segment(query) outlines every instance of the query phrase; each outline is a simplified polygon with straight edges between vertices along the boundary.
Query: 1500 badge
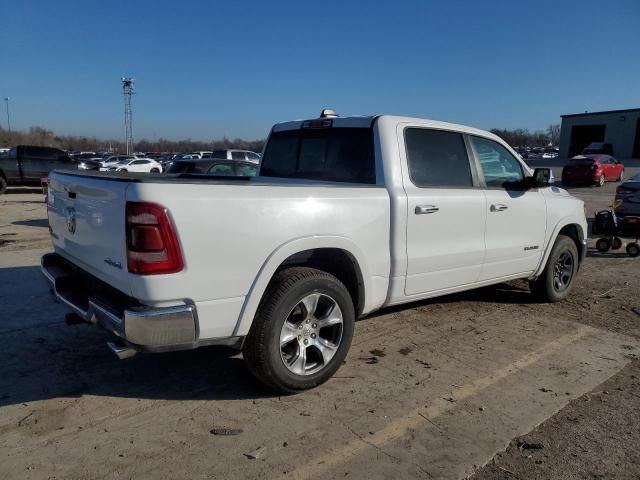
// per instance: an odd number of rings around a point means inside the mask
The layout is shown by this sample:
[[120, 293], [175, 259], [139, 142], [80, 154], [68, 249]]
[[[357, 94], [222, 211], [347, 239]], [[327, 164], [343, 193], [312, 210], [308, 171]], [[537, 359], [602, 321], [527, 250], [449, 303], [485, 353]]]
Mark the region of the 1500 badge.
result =
[[112, 260], [108, 258], [104, 260], [105, 263], [116, 268], [121, 269], [122, 269], [122, 265], [120, 262]]

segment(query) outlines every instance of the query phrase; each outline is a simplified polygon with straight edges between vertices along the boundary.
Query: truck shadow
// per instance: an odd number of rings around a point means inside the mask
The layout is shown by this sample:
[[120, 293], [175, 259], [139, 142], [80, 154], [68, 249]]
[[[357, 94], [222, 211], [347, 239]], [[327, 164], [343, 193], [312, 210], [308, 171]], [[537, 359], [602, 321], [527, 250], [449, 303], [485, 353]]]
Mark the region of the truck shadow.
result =
[[[156, 400], [223, 400], [264, 398], [278, 396], [253, 378], [237, 351], [221, 347], [204, 347], [196, 350], [155, 354], [140, 354], [128, 360], [119, 360], [107, 349], [106, 342], [112, 338], [107, 332], [90, 325], [66, 326], [63, 320], [66, 307], [55, 303], [41, 274], [38, 267], [0, 268], [0, 301], [5, 313], [0, 319], [0, 363], [3, 367], [0, 379], [0, 406], [14, 405], [48, 399], [81, 397], [85, 395]], [[512, 282], [386, 309], [373, 314], [370, 318], [423, 305], [458, 302], [515, 303], [534, 303], [525, 282]]]
[[65, 326], [63, 318], [68, 309], [54, 301], [38, 267], [0, 268], [0, 303], [3, 309], [0, 318], [0, 363], [2, 370], [0, 377], [0, 406], [14, 405], [47, 399], [80, 397], [86, 395], [143, 399], [182, 400], [200, 399], [205, 400], [252, 399], [276, 396], [272, 392], [255, 380], [236, 351], [221, 347], [205, 347], [195, 350], [157, 354], [141, 354], [127, 360], [120, 360], [108, 350], [105, 342], [113, 338], [106, 332], [91, 325]]

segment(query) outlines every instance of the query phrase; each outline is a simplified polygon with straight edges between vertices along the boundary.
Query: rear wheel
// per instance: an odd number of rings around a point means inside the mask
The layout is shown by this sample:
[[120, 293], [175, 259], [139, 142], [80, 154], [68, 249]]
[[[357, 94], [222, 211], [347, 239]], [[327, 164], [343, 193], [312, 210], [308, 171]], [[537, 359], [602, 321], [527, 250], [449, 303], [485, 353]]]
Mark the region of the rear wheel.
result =
[[619, 181], [623, 181], [624, 177], [624, 170], [625, 169], [621, 170], [620, 174], [617, 180]]
[[544, 302], [555, 302], [560, 301], [567, 297], [573, 287], [578, 269], [578, 251], [575, 243], [571, 238], [563, 235], [559, 235], [556, 240], [548, 259], [545, 269], [538, 279], [529, 283], [532, 292], [537, 299]]
[[149, 171], [152, 173], [158, 173], [161, 171], [157, 168], [153, 168]]
[[2, 177], [0, 175], [0, 195], [3, 194], [5, 194], [7, 189], [7, 184], [6, 180]]
[[346, 287], [334, 276], [320, 270], [296, 267], [283, 270], [273, 279], [261, 303], [243, 348], [244, 357], [252, 373], [262, 382], [279, 392], [292, 393], [318, 386], [330, 378], [339, 368], [347, 355], [352, 339], [355, 317], [353, 302]]
[[611, 240], [608, 238], [600, 238], [596, 243], [596, 249], [600, 252], [604, 253], [608, 252], [611, 248], [612, 244]]
[[598, 183], [597, 183], [599, 187], [603, 187], [605, 183], [605, 177], [603, 173], [599, 178]]

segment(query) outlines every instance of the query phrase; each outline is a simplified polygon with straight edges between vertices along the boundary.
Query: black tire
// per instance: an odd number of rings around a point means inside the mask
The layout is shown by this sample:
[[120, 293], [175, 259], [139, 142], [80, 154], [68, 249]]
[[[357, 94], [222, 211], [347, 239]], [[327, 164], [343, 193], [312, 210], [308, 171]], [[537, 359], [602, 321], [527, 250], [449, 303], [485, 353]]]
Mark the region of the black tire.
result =
[[152, 173], [160, 173], [160, 170], [157, 168], [153, 168], [149, 171]]
[[632, 242], [626, 245], [626, 253], [632, 257], [638, 257], [640, 254], [640, 246], [638, 243]]
[[[578, 270], [579, 260], [578, 250], [573, 240], [569, 237], [562, 235], [558, 235], [548, 259], [545, 269], [538, 279], [530, 282], [530, 288], [533, 295], [540, 301], [549, 303], [561, 301], [567, 297], [572, 290]], [[558, 276], [558, 267], [561, 263], [563, 265]], [[567, 256], [570, 261], [566, 262]]]
[[599, 178], [597, 184], [598, 187], [603, 187], [606, 181], [604, 174], [602, 174]]
[[[336, 277], [323, 271], [310, 268], [294, 267], [278, 272], [267, 289], [259, 307], [243, 347], [243, 356], [251, 372], [262, 382], [277, 392], [286, 393], [293, 393], [315, 387], [328, 380], [341, 366], [349, 350], [354, 330], [355, 314], [353, 302], [347, 289]], [[320, 362], [323, 358], [318, 348], [311, 344], [307, 347], [303, 346], [300, 334], [288, 344], [282, 343], [281, 337], [285, 321], [290, 321], [304, 299], [319, 293], [321, 298], [327, 298], [337, 305], [342, 316], [342, 323], [340, 337], [336, 342], [337, 348], [329, 361], [325, 364]], [[301, 349], [305, 351], [305, 367], [310, 354], [317, 357], [319, 370], [303, 374], [295, 374], [285, 362], [285, 348], [295, 342], [294, 349]], [[321, 335], [317, 329], [318, 341]], [[334, 329], [335, 325], [325, 328]], [[299, 325], [305, 325], [302, 319]], [[316, 305], [320, 305], [320, 299]]]
[[600, 252], [604, 253], [608, 252], [611, 248], [612, 244], [611, 240], [608, 238], [604, 237], [599, 239], [596, 243], [596, 249]]
[[611, 249], [614, 250], [619, 250], [622, 246], [622, 240], [618, 237], [614, 237], [611, 243]]
[[7, 189], [7, 183], [4, 177], [0, 176], [0, 195], [5, 194]]

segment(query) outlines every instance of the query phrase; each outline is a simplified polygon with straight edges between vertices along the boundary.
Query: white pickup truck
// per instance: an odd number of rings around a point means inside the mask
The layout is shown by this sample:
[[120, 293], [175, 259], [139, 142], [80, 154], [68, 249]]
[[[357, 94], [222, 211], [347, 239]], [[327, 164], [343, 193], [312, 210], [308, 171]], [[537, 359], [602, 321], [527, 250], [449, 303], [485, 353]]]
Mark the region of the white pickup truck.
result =
[[201, 174], [151, 175], [58, 171], [50, 174], [48, 210], [54, 252], [43, 256], [42, 269], [56, 295], [72, 309], [67, 323], [89, 322], [100, 325], [115, 334], [110, 346], [122, 359], [139, 351], [158, 352], [219, 344], [241, 347], [249, 368], [260, 380], [278, 391], [293, 392], [317, 386], [336, 372], [350, 348], [356, 318], [378, 309], [519, 278], [529, 279], [532, 292], [543, 301], [560, 301], [570, 292], [585, 254], [587, 226], [583, 203], [551, 183], [549, 169], [530, 170], [504, 141], [488, 132], [449, 123], [393, 116], [339, 117], [324, 111], [320, 118], [276, 124], [271, 131], [256, 178], [223, 178]]

